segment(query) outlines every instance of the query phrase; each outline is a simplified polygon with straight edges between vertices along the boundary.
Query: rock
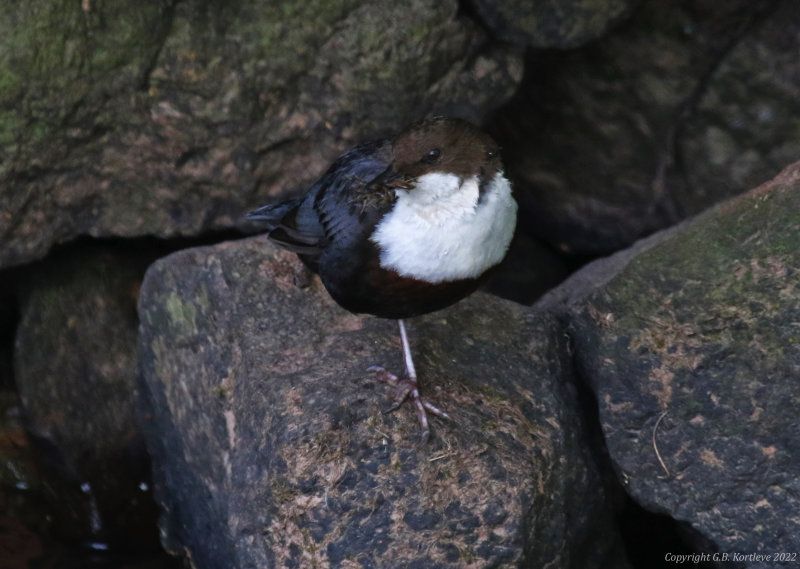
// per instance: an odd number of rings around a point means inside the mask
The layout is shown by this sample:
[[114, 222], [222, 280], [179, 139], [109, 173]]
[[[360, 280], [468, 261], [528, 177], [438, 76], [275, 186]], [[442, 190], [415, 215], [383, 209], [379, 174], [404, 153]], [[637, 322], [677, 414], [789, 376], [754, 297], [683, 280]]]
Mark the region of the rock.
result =
[[[49, 537], [64, 527], [64, 507], [68, 501], [69, 489], [65, 490], [59, 478], [51, 478], [40, 466], [35, 445], [31, 445], [23, 424], [20, 401], [16, 391], [7, 387], [0, 387], [0, 549], [4, 566], [10, 569], [42, 566], [42, 557], [56, 549]], [[61, 533], [62, 538], [75, 537], [75, 532], [68, 530]]]
[[25, 509], [19, 506], [25, 502], [18, 498], [21, 492], [32, 488], [41, 486], [41, 480], [36, 468], [34, 453], [30, 450], [30, 446], [22, 423], [19, 398], [13, 390], [3, 387], [0, 391], [0, 504], [3, 508], [4, 516], [10, 511], [18, 512]]
[[515, 184], [521, 210], [521, 228], [568, 253], [595, 255], [614, 252], [653, 232], [699, 212], [721, 200], [743, 192], [775, 174], [799, 155], [800, 77], [795, 40], [800, 24], [796, 2], [706, 2], [682, 3], [645, 0], [626, 22], [589, 46], [570, 52], [529, 53], [524, 81], [515, 97], [488, 122], [504, 149], [504, 161]]
[[[793, 550], [800, 527], [796, 513], [800, 507], [800, 437], [794, 403], [800, 396], [800, 349], [798, 273], [800, 262], [800, 163], [793, 164], [768, 184], [722, 204], [676, 231], [658, 237], [627, 263], [613, 258], [603, 280], [593, 291], [579, 284], [584, 278], [579, 274], [566, 283], [572, 293], [543, 299], [538, 306], [559, 309], [570, 325], [578, 367], [595, 392], [608, 449], [621, 480], [632, 497], [645, 507], [683, 521], [735, 562], [734, 553], [771, 554]], [[742, 557], [737, 560], [745, 567], [775, 567], [775, 561]], [[586, 270], [595, 275], [603, 274], [601, 263]]]
[[686, 230], [689, 225], [698, 225], [713, 212], [713, 209], [666, 229], [661, 230], [645, 238], [639, 240], [629, 247], [613, 254], [588, 263], [565, 279], [558, 285], [542, 294], [533, 304], [535, 309], [558, 314], [582, 304], [589, 295], [598, 291], [615, 278], [634, 260], [640, 255]]
[[12, 8], [0, 24], [0, 167], [0, 268], [41, 258], [52, 246], [78, 237], [187, 236], [239, 226], [242, 212], [266, 200], [305, 190], [338, 154], [359, 142], [391, 132], [434, 111], [479, 120], [510, 97], [522, 76], [521, 57], [511, 48], [492, 44], [479, 25], [460, 13], [457, 1], [416, 0], [402, 4], [381, 0], [351, 0], [303, 2], [211, 3], [198, 0], [149, 4], [146, 9], [129, 0], [115, 5], [89, 0], [64, 4], [36, 0]]
[[433, 438], [427, 445], [419, 446], [419, 424], [407, 405], [388, 415], [380, 411], [391, 403], [391, 388], [372, 379], [366, 367], [377, 363], [395, 369], [403, 363], [395, 322], [350, 314], [333, 303], [316, 277], [310, 278], [296, 257], [259, 238], [178, 252], [149, 267], [139, 299], [141, 388], [148, 446], [154, 461], [157, 499], [162, 508], [162, 535], [167, 549], [190, 557], [195, 567], [428, 567], [626, 567], [599, 475], [585, 448], [575, 397], [568, 381], [570, 362], [558, 323], [552, 317], [530, 315], [520, 306], [479, 292], [451, 308], [408, 322], [424, 393], [454, 416], [452, 422], [433, 418]]
[[569, 2], [560, 2], [556, 0], [529, 2], [522, 0], [470, 0], [470, 4], [488, 28], [501, 39], [505, 41], [525, 44], [539, 48], [557, 48], [562, 49], [575, 48], [601, 36], [611, 27], [623, 19], [640, 0], [610, 0], [598, 2], [597, 0], [584, 0]]
[[56, 525], [62, 538], [109, 543], [141, 550], [158, 544], [153, 528], [156, 511], [147, 487], [149, 482], [149, 462], [135, 415], [136, 339], [137, 326], [136, 297], [147, 260], [132, 254], [122, 255], [103, 248], [83, 247], [60, 255], [31, 269], [20, 292], [21, 315], [15, 342], [14, 373], [25, 416], [26, 429], [34, 444], [44, 480], [57, 489]]
[[758, 22], [735, 43], [706, 80], [706, 88], [681, 139], [680, 158], [684, 161], [688, 187], [695, 195], [693, 210], [731, 195], [731, 189], [738, 191], [755, 186], [797, 159], [800, 151], [800, 61], [797, 57], [797, 38], [800, 33], [800, 5], [795, 2], [776, 2], [771, 13]]

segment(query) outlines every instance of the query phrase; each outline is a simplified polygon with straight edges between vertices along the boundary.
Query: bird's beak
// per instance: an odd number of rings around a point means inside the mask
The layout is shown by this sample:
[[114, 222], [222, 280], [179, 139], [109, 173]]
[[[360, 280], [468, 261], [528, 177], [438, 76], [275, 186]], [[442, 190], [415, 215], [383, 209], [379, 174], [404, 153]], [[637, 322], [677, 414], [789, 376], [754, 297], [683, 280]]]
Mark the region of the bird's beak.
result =
[[400, 189], [406, 190], [414, 188], [413, 178], [407, 175], [397, 172], [391, 164], [390, 166], [375, 178], [370, 185], [376, 188], [391, 189], [393, 190]]

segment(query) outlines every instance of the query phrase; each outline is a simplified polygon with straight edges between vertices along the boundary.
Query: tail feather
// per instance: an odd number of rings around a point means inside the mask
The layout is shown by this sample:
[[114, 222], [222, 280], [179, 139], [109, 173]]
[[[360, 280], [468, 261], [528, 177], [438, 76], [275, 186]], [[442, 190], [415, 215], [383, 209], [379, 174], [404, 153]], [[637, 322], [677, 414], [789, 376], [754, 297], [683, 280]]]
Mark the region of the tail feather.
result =
[[302, 255], [311, 256], [319, 255], [325, 245], [324, 229], [319, 222], [311, 204], [304, 197], [293, 200], [264, 206], [246, 214], [246, 218], [262, 223], [271, 240], [284, 248]]
[[264, 222], [268, 230], [272, 230], [280, 225], [282, 219], [301, 203], [303, 199], [297, 199], [275, 204], [266, 205], [259, 208], [246, 214], [246, 218], [255, 221]]

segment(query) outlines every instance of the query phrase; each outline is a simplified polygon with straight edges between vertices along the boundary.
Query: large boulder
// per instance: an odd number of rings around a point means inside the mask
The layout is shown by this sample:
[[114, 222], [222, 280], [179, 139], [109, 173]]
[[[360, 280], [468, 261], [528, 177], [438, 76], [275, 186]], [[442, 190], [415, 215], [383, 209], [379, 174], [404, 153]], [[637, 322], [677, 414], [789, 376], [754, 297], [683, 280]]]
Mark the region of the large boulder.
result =
[[620, 254], [585, 268], [536, 305], [542, 310], [559, 312], [569, 323], [578, 368], [596, 394], [608, 450], [622, 484], [641, 506], [681, 521], [714, 550], [745, 567], [775, 567], [779, 561], [773, 555], [793, 552], [800, 532], [800, 460], [800, 430], [795, 413], [800, 396], [800, 287], [800, 163], [796, 163], [770, 182], [695, 219], [639, 245], [637, 255]]
[[310, 278], [296, 257], [258, 238], [178, 252], [150, 266], [139, 297], [141, 386], [147, 440], [154, 463], [157, 498], [162, 508], [162, 534], [168, 550], [188, 556], [197, 568], [332, 566], [336, 567], [625, 567], [601, 479], [586, 449], [576, 399], [568, 380], [571, 361], [555, 318], [531, 316], [522, 306], [480, 293], [448, 309], [409, 322], [423, 393], [452, 415], [450, 422], [433, 418], [434, 439], [420, 446], [418, 421], [409, 405], [387, 415], [381, 412], [391, 401], [392, 388], [377, 382], [366, 369], [376, 363], [396, 370], [403, 362], [395, 322], [350, 314], [333, 303], [316, 277]]
[[640, 0], [581, 0], [566, 2], [558, 0], [539, 0], [535, 2], [524, 0], [466, 0], [468, 4], [474, 9], [488, 28], [498, 37], [505, 41], [524, 44], [539, 48], [556, 48], [563, 49], [574, 48], [598, 38], [627, 15]]
[[454, 113], [476, 121], [509, 98], [522, 76], [521, 57], [513, 49], [492, 43], [478, 24], [460, 12], [457, 0], [417, 0], [403, 4], [381, 0], [351, 0], [303, 2], [150, 2], [54, 2], [36, 0], [10, 7], [0, 23], [0, 231], [0, 268], [42, 257], [52, 245], [80, 236], [181, 236], [234, 227], [244, 211], [270, 196], [285, 195], [309, 185], [338, 153], [360, 141], [391, 132], [430, 112]]
[[626, 21], [590, 45], [568, 52], [530, 52], [525, 78], [516, 97], [489, 122], [504, 148], [504, 160], [515, 183], [521, 210], [520, 228], [569, 253], [597, 255], [613, 252], [646, 235], [751, 188], [776, 174], [800, 154], [800, 61], [795, 40], [800, 30], [800, 4], [791, 1], [765, 2], [736, 1], [668, 2], [645, 0]]

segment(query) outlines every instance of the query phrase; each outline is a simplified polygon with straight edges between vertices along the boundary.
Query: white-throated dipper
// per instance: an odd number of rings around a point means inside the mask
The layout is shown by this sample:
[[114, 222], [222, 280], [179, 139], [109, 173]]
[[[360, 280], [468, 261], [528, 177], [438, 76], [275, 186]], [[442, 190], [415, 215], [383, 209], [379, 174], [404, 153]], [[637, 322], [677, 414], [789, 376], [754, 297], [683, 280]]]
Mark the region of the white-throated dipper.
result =
[[497, 144], [479, 128], [461, 119], [436, 116], [417, 122], [394, 137], [361, 144], [339, 157], [304, 197], [255, 209], [248, 218], [266, 223], [270, 239], [297, 254], [305, 264], [319, 274], [322, 282], [335, 301], [349, 311], [396, 319], [399, 323], [407, 375], [400, 378], [379, 367], [370, 368], [382, 379], [403, 388], [394, 409], [407, 399], [412, 399], [426, 440], [430, 433], [426, 411], [448, 418], [447, 414], [421, 398], [403, 319], [450, 306], [475, 290], [488, 271], [502, 261], [514, 233], [517, 207], [509, 181], [505, 178]]

